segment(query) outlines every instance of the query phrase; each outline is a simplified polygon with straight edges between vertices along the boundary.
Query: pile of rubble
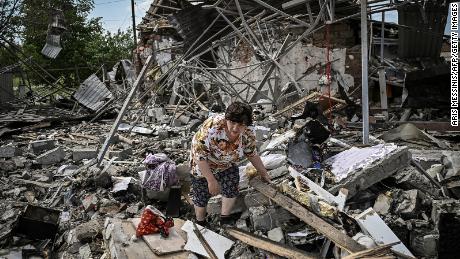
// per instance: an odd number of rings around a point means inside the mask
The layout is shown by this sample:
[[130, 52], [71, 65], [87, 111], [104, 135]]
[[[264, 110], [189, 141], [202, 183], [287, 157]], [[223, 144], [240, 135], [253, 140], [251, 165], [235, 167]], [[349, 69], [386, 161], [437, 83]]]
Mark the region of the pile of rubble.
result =
[[[425, 257], [445, 258], [456, 253], [456, 228], [460, 223], [456, 216], [459, 210], [458, 181], [460, 174], [459, 151], [450, 151], [457, 144], [436, 138], [408, 123], [391, 130], [376, 132], [371, 146], [361, 146], [361, 132], [348, 128], [329, 132], [330, 123], [323, 124], [309, 117], [302, 119], [302, 114], [291, 116], [266, 112], [261, 108], [255, 127], [259, 151], [273, 181], [271, 185], [249, 177], [252, 167], [242, 163], [240, 169], [241, 178], [240, 193], [233, 211], [235, 227], [219, 227], [220, 196], [213, 197], [208, 204], [209, 227], [201, 231], [218, 258], [256, 258], [273, 254], [293, 258], [344, 256], [348, 253], [362, 253], [366, 248], [370, 254], [391, 254], [402, 258]], [[11, 259], [18, 255], [57, 255], [61, 258], [150, 258], [163, 257], [186, 258], [194, 254], [208, 256], [188, 220], [193, 219], [193, 207], [188, 194], [190, 187], [188, 152], [191, 137], [201, 121], [192, 124], [188, 118], [180, 125], [170, 126], [161, 122], [173, 113], [164, 108], [150, 108], [146, 113], [149, 122], [137, 123], [135, 128], [121, 123], [101, 166], [97, 165], [98, 148], [104, 141], [100, 133], [109, 131], [110, 121], [74, 124], [70, 127], [56, 127], [33, 131], [2, 140], [0, 148], [1, 178], [1, 254]], [[180, 189], [173, 186], [162, 191], [152, 191], [144, 188], [140, 172], [144, 171], [143, 159], [147, 153], [164, 153], [175, 163]], [[136, 223], [147, 205], [153, 205], [168, 215], [176, 217], [171, 236], [163, 239], [157, 234], [144, 236], [143, 240], [133, 240]], [[353, 254], [346, 258], [359, 258]]]
[[[357, 40], [361, 31], [358, 25], [359, 7], [354, 1], [203, 1], [167, 1], [155, 0], [139, 28], [140, 37], [135, 63], [123, 59], [109, 72], [102, 66], [102, 73], [89, 76], [69, 98], [59, 96], [54, 102], [43, 104], [48, 97], [56, 97], [55, 87], [43, 86], [41, 96], [30, 102], [9, 103], [0, 118], [0, 257], [114, 258], [276, 258], [280, 256], [290, 258], [455, 258], [460, 247], [456, 245], [460, 206], [460, 171], [458, 130], [448, 125], [443, 90], [435, 97], [430, 89], [443, 88], [448, 80], [447, 62], [441, 58], [443, 26], [430, 24], [439, 16], [444, 24], [447, 4], [429, 1], [422, 6], [407, 0], [401, 5], [384, 1], [372, 1], [367, 8], [374, 13], [396, 8], [403, 13], [412, 12], [413, 16], [400, 17], [400, 26], [383, 22], [371, 24], [371, 49], [364, 49]], [[191, 138], [202, 122], [212, 113], [222, 112], [234, 99], [246, 102], [253, 106], [257, 147], [272, 180], [271, 185], [261, 181], [246, 160], [240, 164], [240, 194], [232, 212], [233, 226], [221, 226], [218, 222], [221, 196], [212, 197], [208, 205], [207, 226], [193, 224], [193, 206], [189, 194], [191, 182], [188, 162]], [[144, 160], [148, 154], [161, 154], [178, 180], [159, 190], [148, 188], [145, 177], [149, 169]], [[163, 233], [136, 238], [136, 231], [143, 213], [152, 209], [167, 217], [174, 217], [174, 224], [166, 238]], [[370, 136], [363, 136], [361, 89], [361, 56], [370, 52]], [[418, 38], [411, 34], [414, 28], [418, 31], [429, 31]], [[426, 47], [411, 48], [414, 42]]]

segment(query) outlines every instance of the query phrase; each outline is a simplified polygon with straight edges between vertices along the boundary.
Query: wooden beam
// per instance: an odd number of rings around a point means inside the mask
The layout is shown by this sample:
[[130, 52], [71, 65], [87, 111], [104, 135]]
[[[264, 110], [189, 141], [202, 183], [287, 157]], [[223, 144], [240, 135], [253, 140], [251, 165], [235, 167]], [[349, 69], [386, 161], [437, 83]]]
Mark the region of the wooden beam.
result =
[[400, 243], [401, 242], [396, 242], [392, 243], [375, 247], [370, 249], [365, 250], [360, 252], [354, 253], [344, 257], [343, 259], [359, 259], [359, 258], [375, 256], [389, 253], [393, 253], [391, 251], [391, 247]]
[[279, 255], [283, 257], [297, 259], [297, 258], [308, 259], [318, 258], [317, 254], [308, 253], [297, 248], [289, 247], [285, 245], [271, 240], [263, 237], [257, 236], [243, 230], [232, 227], [228, 227], [230, 228], [226, 228], [226, 232], [233, 237], [247, 244], [270, 252]]
[[255, 189], [281, 206], [302, 220], [332, 241], [341, 248], [353, 253], [364, 250], [364, 247], [347, 235], [316, 215], [300, 205], [292, 199], [283, 195], [280, 191], [256, 178], [255, 178], [250, 181], [250, 185]]

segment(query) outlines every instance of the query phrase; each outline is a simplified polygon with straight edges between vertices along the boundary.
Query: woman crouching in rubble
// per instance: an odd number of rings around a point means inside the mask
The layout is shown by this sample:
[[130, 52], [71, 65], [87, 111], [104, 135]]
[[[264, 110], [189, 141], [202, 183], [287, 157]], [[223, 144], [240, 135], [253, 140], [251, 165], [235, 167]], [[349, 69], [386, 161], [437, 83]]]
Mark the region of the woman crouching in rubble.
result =
[[239, 102], [234, 102], [228, 106], [225, 114], [216, 114], [207, 119], [193, 137], [191, 151], [192, 185], [192, 198], [194, 205], [197, 223], [201, 225], [206, 225], [206, 209], [209, 198], [222, 193], [222, 203], [220, 221], [221, 225], [230, 223], [231, 219], [230, 215], [233, 206], [239, 193], [239, 172], [237, 164], [244, 159], [245, 155], [259, 173], [263, 180], [270, 182], [269, 176], [256, 150], [256, 140], [254, 132], [252, 128], [252, 108], [247, 104]]

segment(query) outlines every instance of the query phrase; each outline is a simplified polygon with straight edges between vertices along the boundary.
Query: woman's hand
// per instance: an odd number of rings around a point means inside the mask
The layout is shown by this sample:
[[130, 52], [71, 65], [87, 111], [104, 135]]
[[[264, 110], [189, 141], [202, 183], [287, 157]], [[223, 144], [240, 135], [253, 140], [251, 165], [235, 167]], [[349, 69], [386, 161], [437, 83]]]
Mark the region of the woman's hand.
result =
[[213, 175], [212, 178], [210, 176], [207, 180], [208, 184], [208, 188], [209, 192], [212, 196], [215, 196], [219, 194], [220, 192], [220, 186], [218, 182], [217, 181]]
[[260, 156], [256, 154], [257, 155], [249, 156], [248, 159], [251, 162], [254, 167], [258, 172], [262, 179], [263, 180], [268, 183], [271, 183], [270, 176], [269, 176], [267, 171], [262, 162]]

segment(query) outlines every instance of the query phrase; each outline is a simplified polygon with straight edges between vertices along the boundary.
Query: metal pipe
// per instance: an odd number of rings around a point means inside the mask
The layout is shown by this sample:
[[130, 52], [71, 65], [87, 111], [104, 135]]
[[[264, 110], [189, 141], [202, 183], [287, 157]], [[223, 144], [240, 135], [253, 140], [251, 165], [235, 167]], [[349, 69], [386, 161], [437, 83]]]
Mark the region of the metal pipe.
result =
[[369, 144], [369, 111], [368, 88], [368, 46], [367, 37], [368, 39], [367, 30], [367, 0], [361, 0], [361, 45], [362, 63], [361, 61], [362, 67], [362, 98], [361, 105], [362, 103], [363, 139], [363, 144]]
[[380, 53], [380, 59], [382, 64], [383, 64], [384, 56], [384, 39], [385, 41], [384, 32], [385, 15], [385, 12], [382, 12], [381, 34], [381, 38]]

